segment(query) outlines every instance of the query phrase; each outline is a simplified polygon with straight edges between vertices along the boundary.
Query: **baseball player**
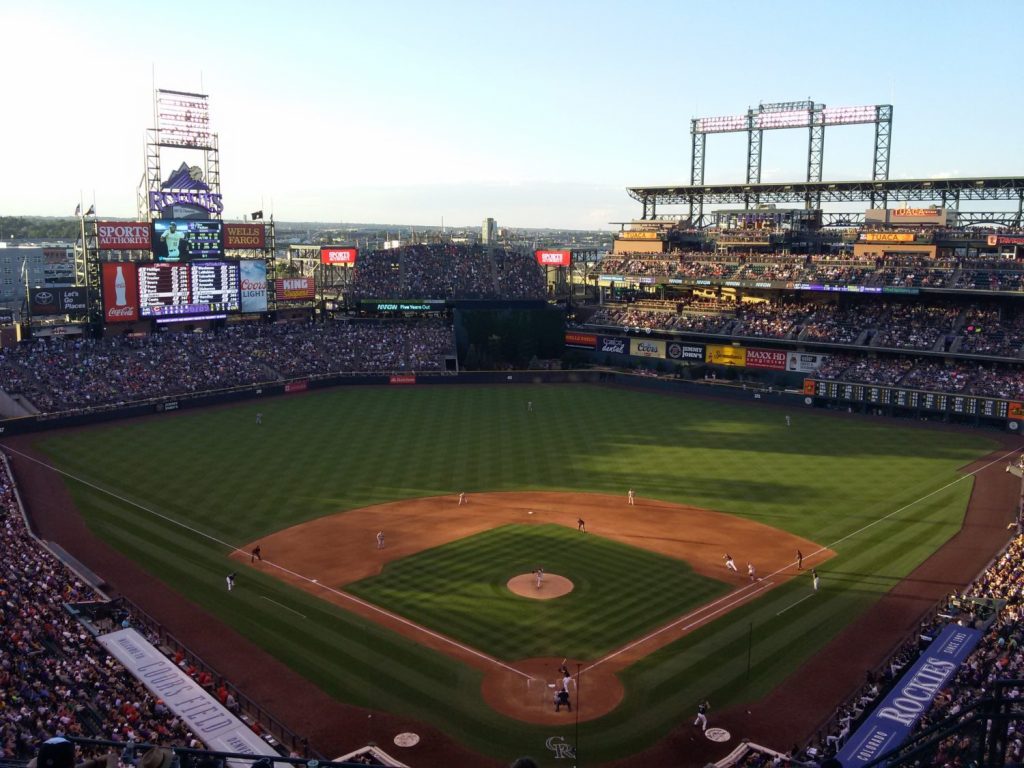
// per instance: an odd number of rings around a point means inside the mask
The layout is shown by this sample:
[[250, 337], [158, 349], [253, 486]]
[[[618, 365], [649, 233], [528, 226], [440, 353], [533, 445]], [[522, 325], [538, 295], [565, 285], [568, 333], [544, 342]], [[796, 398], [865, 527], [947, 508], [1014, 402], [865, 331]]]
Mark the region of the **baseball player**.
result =
[[791, 427], [791, 416], [787, 415], [785, 417], [785, 422], [787, 427]]
[[797, 565], [798, 570], [802, 570], [802, 566], [803, 556], [802, 551], [798, 549], [796, 553]]
[[528, 409], [527, 407], [528, 412], [532, 413], [533, 411], [533, 405], [532, 401], [528, 401]]
[[820, 582], [820, 578], [815, 569], [811, 568], [812, 583], [813, 591], [816, 592], [818, 591]]
[[747, 565], [747, 571], [749, 579], [753, 583], [756, 579], [755, 568], [752, 563], [748, 562]]
[[254, 563], [258, 558], [262, 563], [261, 547], [258, 543], [255, 548], [251, 552], [251, 563]]
[[467, 497], [465, 492], [460, 492], [459, 497], [458, 505], [461, 506], [467, 503]]
[[542, 588], [544, 577], [544, 573], [543, 568], [538, 568], [535, 573], [536, 581], [536, 587], [538, 590]]
[[696, 718], [693, 724], [694, 726], [701, 725], [702, 731], [706, 731], [707, 727], [707, 713], [709, 709], [709, 703], [706, 699], [701, 702], [698, 705]]
[[236, 573], [231, 571], [226, 577], [226, 581], [227, 589], [229, 592], [233, 590], [235, 582]]
[[376, 536], [377, 549], [380, 550], [384, 548], [384, 531], [379, 531]]
[[255, 419], [256, 426], [257, 425], [261, 425], [262, 423], [262, 414], [261, 412], [257, 412]]
[[577, 525], [578, 523], [578, 530], [585, 533], [586, 531], [585, 521], [581, 518], [578, 518]]
[[738, 570], [733, 559], [730, 554], [726, 553], [724, 556], [725, 562], [725, 567], [733, 571], [734, 572], [738, 573]]
[[635, 505], [635, 496], [634, 491], [631, 487], [628, 491], [628, 505]]

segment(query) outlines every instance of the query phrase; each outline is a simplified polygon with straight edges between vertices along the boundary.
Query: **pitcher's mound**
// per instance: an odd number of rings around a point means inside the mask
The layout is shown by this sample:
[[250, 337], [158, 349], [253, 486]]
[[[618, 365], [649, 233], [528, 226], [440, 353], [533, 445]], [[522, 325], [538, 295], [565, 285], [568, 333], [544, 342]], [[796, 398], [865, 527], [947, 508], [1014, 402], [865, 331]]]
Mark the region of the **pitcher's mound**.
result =
[[573, 582], [566, 578], [558, 575], [545, 573], [541, 587], [537, 587], [536, 577], [535, 573], [519, 574], [509, 580], [506, 585], [509, 590], [515, 594], [524, 597], [543, 600], [556, 598], [569, 593], [575, 588]]

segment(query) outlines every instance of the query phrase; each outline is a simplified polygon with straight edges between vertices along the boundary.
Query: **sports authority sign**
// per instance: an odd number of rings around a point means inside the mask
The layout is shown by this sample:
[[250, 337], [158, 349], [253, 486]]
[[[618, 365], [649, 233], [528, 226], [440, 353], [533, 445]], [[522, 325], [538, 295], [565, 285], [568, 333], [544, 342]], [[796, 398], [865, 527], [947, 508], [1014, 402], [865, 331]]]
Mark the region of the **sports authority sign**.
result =
[[224, 223], [223, 228], [223, 249], [264, 249], [266, 240], [264, 224], [232, 223]]
[[567, 250], [536, 250], [535, 256], [538, 263], [544, 266], [569, 267], [571, 263], [571, 251]]
[[322, 264], [331, 265], [339, 265], [354, 266], [358, 256], [358, 249], [353, 247], [342, 248], [334, 247], [322, 247], [320, 252]]
[[314, 298], [315, 294], [315, 280], [311, 277], [303, 277], [301, 278], [285, 278], [275, 280], [276, 299], [279, 301], [289, 301], [310, 300]]
[[916, 722], [930, 708], [937, 693], [943, 689], [979, 641], [981, 634], [978, 630], [956, 625], [947, 625], [871, 714], [848, 740], [836, 757], [845, 768], [855, 768], [872, 762], [901, 745], [910, 734]]
[[748, 348], [746, 352], [746, 367], [750, 368], [783, 371], [787, 369], [787, 352], [779, 350], [772, 350], [752, 348]]
[[107, 262], [102, 264], [102, 291], [105, 323], [115, 323], [136, 322], [139, 317], [138, 284], [136, 265], [131, 262]]
[[103, 221], [97, 223], [97, 241], [99, 250], [150, 250], [152, 241], [151, 225], [147, 222], [117, 222]]

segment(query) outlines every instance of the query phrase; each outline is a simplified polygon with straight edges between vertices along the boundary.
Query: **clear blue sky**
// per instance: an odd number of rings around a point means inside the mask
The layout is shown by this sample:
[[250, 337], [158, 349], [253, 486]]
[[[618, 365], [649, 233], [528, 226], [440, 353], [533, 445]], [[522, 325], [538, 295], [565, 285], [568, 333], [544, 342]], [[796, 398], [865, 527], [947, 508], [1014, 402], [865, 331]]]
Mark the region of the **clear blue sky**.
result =
[[[689, 174], [691, 117], [738, 114], [762, 101], [813, 99], [831, 106], [894, 103], [891, 177], [1024, 174], [1024, 94], [1016, 51], [1024, 24], [1024, 2], [681, 2], [510, 1], [334, 2], [76, 2], [0, 0], [0, 71], [4, 72], [0, 113], [0, 215], [68, 215], [82, 196], [105, 216], [132, 216], [143, 167], [144, 129], [152, 125], [152, 85], [210, 93], [213, 129], [219, 133], [226, 218], [263, 207], [278, 219], [423, 224], [474, 224], [491, 215], [502, 225], [592, 228], [639, 216], [639, 207], [623, 191], [629, 185], [687, 183]], [[824, 174], [827, 179], [868, 178], [871, 170], [872, 126], [829, 129], [826, 135]], [[765, 135], [764, 180], [800, 179], [806, 171], [806, 133], [776, 130]], [[706, 181], [727, 182], [744, 179], [745, 135], [709, 136]]]

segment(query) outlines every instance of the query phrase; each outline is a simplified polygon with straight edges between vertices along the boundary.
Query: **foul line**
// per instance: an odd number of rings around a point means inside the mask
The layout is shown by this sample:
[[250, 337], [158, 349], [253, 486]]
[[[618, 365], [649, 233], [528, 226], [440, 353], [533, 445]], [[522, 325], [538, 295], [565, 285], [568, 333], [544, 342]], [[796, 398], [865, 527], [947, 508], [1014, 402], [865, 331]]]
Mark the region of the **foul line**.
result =
[[[479, 651], [340, 590], [321, 584], [316, 580], [267, 560], [262, 560], [268, 565], [289, 574], [298, 580], [317, 585], [329, 592], [463, 651], [530, 680], [529, 675]], [[212, 535], [135, 502], [98, 485], [8, 446], [3, 446], [7, 451], [30, 461], [170, 523], [243, 555], [249, 553]], [[737, 597], [736, 604], [762, 591], [774, 582], [762, 580], [754, 591], [748, 592], [750, 585], [704, 606], [651, 633], [616, 650], [587, 667], [592, 669], [708, 610], [727, 600]], [[811, 553], [805, 560], [836, 546], [930, 497], [951, 487], [1020, 452], [1014, 449], [933, 491]], [[701, 619], [691, 622], [685, 629], [695, 626], [732, 607], [735, 603], [730, 603]], [[765, 577], [769, 579], [787, 570], [788, 564]]]
[[[463, 651], [523, 677], [529, 679], [529, 675], [475, 649], [464, 645], [452, 639], [342, 591], [322, 584], [314, 579], [267, 560], [261, 561], [290, 575], [299, 580], [313, 584], [331, 593], [354, 603]], [[214, 536], [122, 496], [108, 489], [5, 445], [7, 451], [91, 488], [156, 517], [230, 549], [232, 553], [249, 554], [243, 550]]]
[[[855, 536], [923, 501], [957, 484], [1014, 455], [1020, 453], [1020, 449], [1014, 449], [996, 458], [973, 471], [965, 474], [937, 489], [924, 495], [884, 516], [873, 521], [825, 546], [821, 547], [803, 559], [806, 560], [835, 547]], [[589, 668], [593, 668], [675, 627], [681, 623], [699, 615], [708, 609], [734, 597], [739, 597], [736, 603], [751, 596], [773, 582], [764, 582], [765, 586], [745, 595], [750, 585], [708, 604], [665, 626], [658, 629], [639, 639], [628, 644], [591, 664]], [[796, 560], [767, 575], [766, 580], [784, 573], [791, 565], [797, 564]], [[703, 623], [708, 617], [694, 621], [683, 630]], [[731, 604], [708, 615], [716, 615], [735, 604]]]
[[783, 609], [776, 614], [777, 617], [781, 615], [790, 609], [801, 603], [807, 599], [809, 599], [814, 596], [814, 592], [813, 594], [808, 595]]
[[307, 616], [283, 604], [268, 597], [264, 596], [260, 596], [261, 598], [281, 607], [303, 618], [303, 619], [307, 619]]

